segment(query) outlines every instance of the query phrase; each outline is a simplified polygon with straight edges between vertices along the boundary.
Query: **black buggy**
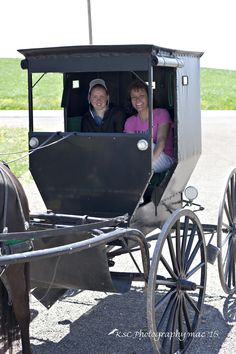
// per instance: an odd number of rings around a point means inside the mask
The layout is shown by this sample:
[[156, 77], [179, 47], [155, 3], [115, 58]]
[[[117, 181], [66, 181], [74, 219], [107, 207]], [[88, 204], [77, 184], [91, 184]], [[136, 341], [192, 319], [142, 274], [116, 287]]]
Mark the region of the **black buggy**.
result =
[[[31, 215], [30, 232], [6, 236], [17, 239], [33, 239], [34, 250], [27, 253], [1, 257], [1, 264], [35, 260], [31, 264], [33, 294], [42, 299], [45, 306], [50, 307], [67, 289], [74, 288], [122, 293], [129, 290], [133, 281], [143, 282], [147, 292], [147, 319], [154, 352], [159, 353], [185, 353], [191, 342], [201, 317], [206, 283], [207, 254], [211, 262], [218, 256], [220, 278], [224, 289], [228, 293], [235, 291], [235, 225], [236, 205], [235, 200], [236, 170], [229, 177], [220, 208], [218, 225], [202, 225], [195, 213], [203, 208], [192, 201], [196, 198], [196, 189], [192, 187], [185, 188], [201, 154], [200, 67], [200, 53], [167, 49], [152, 45], [117, 45], [113, 46], [82, 46], [19, 50], [25, 58], [20, 65], [28, 71], [30, 171], [49, 212]], [[149, 98], [149, 107], [162, 107], [168, 109], [173, 120], [175, 164], [165, 173], [154, 175], [151, 168], [152, 150], [152, 128], [146, 133], [133, 134], [117, 133], [81, 133], [81, 120], [88, 107], [87, 99], [89, 82], [95, 78], [102, 78], [107, 82], [112, 103], [127, 108], [127, 88], [134, 79], [140, 79], [148, 84]], [[64, 129], [60, 132], [34, 130], [33, 92], [47, 73], [61, 73], [63, 82], [62, 103], [64, 115]], [[119, 258], [125, 255], [130, 258], [130, 272], [124, 272], [119, 266]], [[211, 239], [216, 231], [218, 236], [218, 248], [205, 243], [205, 234], [209, 234]], [[149, 127], [152, 127], [152, 108], [149, 117]], [[160, 333], [172, 333], [172, 336], [161, 336]], [[180, 341], [176, 333], [183, 337]]]

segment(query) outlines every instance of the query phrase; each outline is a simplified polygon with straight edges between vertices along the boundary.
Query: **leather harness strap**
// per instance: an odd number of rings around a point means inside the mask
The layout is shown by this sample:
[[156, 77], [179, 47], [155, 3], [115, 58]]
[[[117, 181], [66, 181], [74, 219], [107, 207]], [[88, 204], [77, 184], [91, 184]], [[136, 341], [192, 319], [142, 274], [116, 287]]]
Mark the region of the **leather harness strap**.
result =
[[7, 212], [8, 194], [8, 184], [4, 171], [0, 164], [0, 173], [2, 177], [3, 181], [4, 189], [4, 195], [3, 212], [3, 233], [7, 233], [8, 231], [7, 224], [6, 226], [7, 218]]

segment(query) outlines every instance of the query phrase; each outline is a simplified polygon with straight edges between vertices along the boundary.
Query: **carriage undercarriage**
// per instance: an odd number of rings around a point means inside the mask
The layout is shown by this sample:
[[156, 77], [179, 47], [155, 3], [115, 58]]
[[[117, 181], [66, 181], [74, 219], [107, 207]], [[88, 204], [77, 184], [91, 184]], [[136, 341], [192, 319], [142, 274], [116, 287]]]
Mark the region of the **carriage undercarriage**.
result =
[[[143, 285], [147, 296], [147, 321], [154, 352], [159, 353], [184, 353], [192, 342], [202, 316], [207, 276], [207, 261], [214, 262], [218, 256], [220, 278], [224, 292], [233, 293], [235, 289], [235, 264], [231, 249], [232, 227], [224, 223], [224, 227], [220, 230], [216, 225], [202, 225], [195, 213], [188, 208], [174, 211], [161, 230], [155, 230], [149, 235], [144, 236], [139, 230], [127, 227], [127, 215], [109, 219], [104, 219], [86, 216], [58, 215], [51, 212], [37, 215], [31, 215], [31, 234], [35, 249], [26, 253], [3, 255], [0, 261], [1, 265], [30, 261], [31, 265], [32, 294], [38, 299], [49, 309], [68, 289], [79, 289], [120, 293], [129, 291], [133, 282], [138, 282]], [[116, 261], [122, 255], [128, 256], [135, 270], [123, 272], [116, 270]], [[206, 245], [205, 239], [209, 236], [210, 242], [217, 231], [218, 233], [217, 243], [219, 248], [223, 235], [226, 239], [223, 248], [228, 241], [228, 249], [222, 253], [222, 247], [218, 249], [210, 244]], [[2, 238], [23, 240], [29, 237], [29, 232], [5, 235]], [[228, 199], [235, 180], [235, 172], [229, 177], [229, 185], [231, 190], [223, 203], [228, 205], [233, 201]], [[225, 206], [230, 221], [233, 217]], [[220, 209], [219, 218], [222, 224], [222, 210]], [[79, 277], [77, 272], [71, 272], [70, 268], [79, 270]]]

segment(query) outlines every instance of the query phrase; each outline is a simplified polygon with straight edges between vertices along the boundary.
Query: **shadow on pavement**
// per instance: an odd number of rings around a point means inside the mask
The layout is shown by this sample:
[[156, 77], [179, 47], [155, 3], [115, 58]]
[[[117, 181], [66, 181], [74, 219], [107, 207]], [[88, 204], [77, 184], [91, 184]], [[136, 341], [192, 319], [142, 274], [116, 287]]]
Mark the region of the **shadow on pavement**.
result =
[[[61, 326], [70, 324], [70, 333], [67, 335], [58, 343], [37, 339], [41, 344], [32, 346], [34, 353], [43, 354], [53, 353], [62, 354], [66, 353], [75, 354], [152, 354], [153, 352], [150, 338], [144, 334], [148, 331], [147, 327], [146, 304], [146, 296], [141, 289], [136, 288], [127, 293], [120, 295], [116, 294], [112, 294], [104, 299], [101, 299], [99, 303], [83, 315], [77, 321], [72, 322], [65, 318], [59, 318], [58, 322]], [[218, 353], [231, 327], [215, 307], [205, 304], [203, 308], [203, 318], [200, 322], [199, 327], [191, 346], [188, 350], [188, 354], [206, 353], [210, 354], [214, 354]]]

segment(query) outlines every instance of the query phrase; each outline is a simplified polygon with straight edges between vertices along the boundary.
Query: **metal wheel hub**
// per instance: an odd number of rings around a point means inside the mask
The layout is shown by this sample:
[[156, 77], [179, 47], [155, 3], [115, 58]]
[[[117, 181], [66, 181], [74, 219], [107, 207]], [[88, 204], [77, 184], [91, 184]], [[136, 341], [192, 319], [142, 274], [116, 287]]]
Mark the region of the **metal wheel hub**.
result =
[[232, 226], [232, 231], [233, 237], [235, 240], [236, 236], [236, 224], [235, 222]]
[[195, 291], [197, 287], [196, 284], [196, 283], [189, 281], [186, 279], [178, 279], [176, 282], [176, 286], [177, 290], [184, 291]]

